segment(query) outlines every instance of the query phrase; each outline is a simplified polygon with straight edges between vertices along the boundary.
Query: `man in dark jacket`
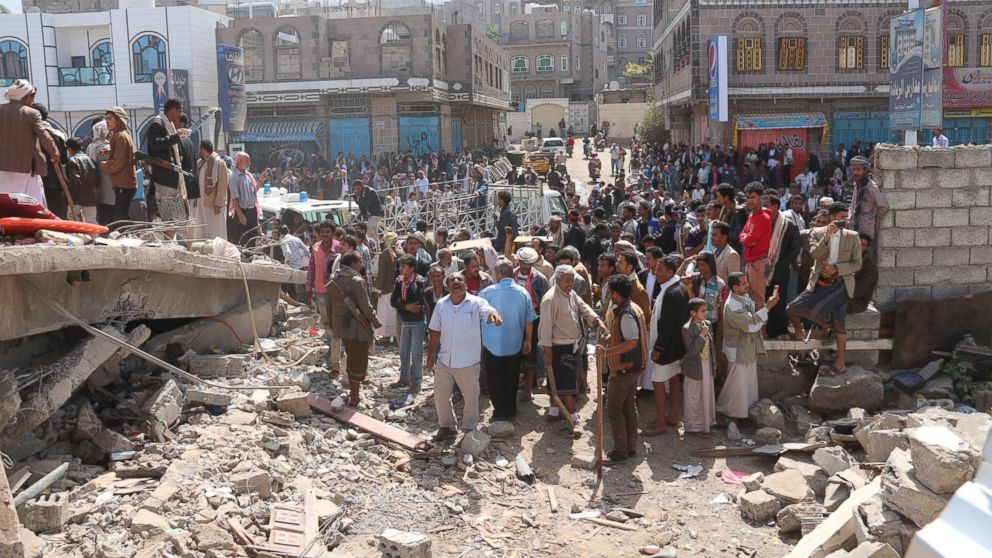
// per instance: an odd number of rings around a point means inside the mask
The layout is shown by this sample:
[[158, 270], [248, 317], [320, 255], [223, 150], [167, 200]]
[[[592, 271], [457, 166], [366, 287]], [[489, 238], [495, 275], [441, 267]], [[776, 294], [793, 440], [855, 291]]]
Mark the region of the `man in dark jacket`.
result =
[[499, 212], [495, 227], [497, 234], [493, 245], [497, 252], [501, 252], [504, 248], [507, 239], [506, 230], [508, 226], [511, 230], [511, 240], [517, 236], [518, 232], [518, 225], [516, 217], [513, 212], [511, 207], [512, 195], [508, 190], [501, 190], [497, 193], [496, 200]]
[[[198, 181], [198, 170], [197, 166], [198, 154], [198, 149], [194, 144], [190, 135], [186, 135], [180, 137], [180, 145], [181, 167], [191, 175], [184, 175], [185, 180], [188, 200], [195, 200], [201, 197]], [[180, 126], [184, 129], [188, 129], [189, 122], [187, 114], [183, 113], [180, 117]]]
[[48, 110], [46, 106], [36, 102], [32, 107], [40, 113], [45, 128], [58, 150], [59, 156], [54, 158], [48, 152], [44, 153], [47, 171], [42, 177], [42, 182], [45, 194], [46, 204], [49, 210], [61, 219], [66, 219], [68, 215], [68, 201], [62, 188], [58, 175], [61, 171], [61, 167], [56, 169], [60, 162], [67, 159], [65, 136], [62, 132], [52, 127], [48, 121]]
[[376, 192], [369, 188], [361, 180], [357, 180], [352, 183], [352, 189], [354, 200], [358, 207], [361, 220], [367, 222], [369, 231], [378, 239], [377, 225], [384, 215], [380, 200]]
[[372, 307], [363, 277], [363, 261], [361, 255], [354, 251], [341, 256], [340, 267], [328, 285], [331, 325], [335, 338], [341, 338], [347, 355], [346, 366], [350, 390], [348, 405], [357, 406], [359, 402], [359, 388], [367, 373], [369, 350], [374, 330], [381, 325]]
[[[182, 137], [188, 134], [188, 130], [181, 128], [180, 120], [183, 110], [181, 99], [169, 98], [164, 104], [162, 113], [153, 118], [146, 134], [146, 141], [149, 155], [171, 164], [182, 167]], [[187, 219], [188, 215], [186, 200], [188, 193], [186, 186], [187, 177], [170, 168], [152, 163], [151, 179], [157, 210], [162, 221], [182, 221]]]
[[[766, 298], [770, 298], [777, 286], [781, 296], [785, 297], [790, 279], [790, 271], [802, 249], [800, 231], [792, 221], [780, 213], [780, 200], [777, 195], [767, 193], [765, 205], [772, 217], [772, 242], [778, 245], [770, 247], [769, 253], [770, 257], [775, 256], [774, 266], [766, 288]], [[766, 331], [768, 339], [774, 339], [782, 335], [788, 335], [788, 318], [785, 305], [778, 305], [769, 312]]]
[[68, 138], [66, 142], [67, 153], [69, 157], [66, 163], [66, 176], [70, 193], [73, 199], [76, 211], [82, 215], [73, 215], [74, 219], [81, 218], [83, 222], [97, 224], [97, 206], [96, 189], [99, 182], [99, 171], [94, 161], [82, 151], [80, 140], [76, 138]]
[[[664, 256], [655, 266], [656, 280], [661, 283], [661, 293], [657, 298], [651, 314], [651, 322], [649, 342], [652, 362], [650, 375], [654, 390], [656, 406], [656, 430], [648, 431], [645, 435], [655, 435], [666, 432], [668, 425], [678, 426], [681, 403], [681, 387], [679, 379], [680, 363], [685, 353], [682, 337], [682, 327], [689, 318], [688, 303], [689, 298], [686, 290], [676, 272], [679, 265], [677, 258], [672, 256]], [[671, 399], [666, 416], [666, 385]]]

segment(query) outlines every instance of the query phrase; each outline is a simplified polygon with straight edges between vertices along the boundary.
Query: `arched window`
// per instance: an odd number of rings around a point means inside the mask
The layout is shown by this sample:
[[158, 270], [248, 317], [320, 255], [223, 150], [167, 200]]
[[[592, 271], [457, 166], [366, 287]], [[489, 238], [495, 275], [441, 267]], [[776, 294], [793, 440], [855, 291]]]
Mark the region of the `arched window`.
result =
[[625, 12], [621, 10], [618, 10], [616, 16], [617, 21], [617, 25], [627, 25], [627, 16]]
[[621, 49], [627, 48], [627, 38], [625, 33], [619, 33], [617, 39], [617, 47]]
[[380, 32], [381, 65], [383, 73], [392, 74], [402, 73], [411, 71], [411, 58], [412, 38], [409, 28], [400, 23], [390, 23]]
[[602, 14], [612, 14], [613, 12], [613, 8], [611, 3], [607, 1], [603, 1], [601, 5], [600, 12]]
[[29, 78], [28, 65], [28, 49], [24, 44], [13, 40], [5, 40], [0, 43], [0, 86], [9, 86], [17, 79], [23, 78], [25, 79]]
[[91, 50], [91, 54], [92, 66], [97, 67], [108, 67], [113, 65], [113, 56], [110, 41], [103, 41], [96, 44]]
[[[763, 71], [764, 42], [764, 24], [758, 15], [749, 13], [739, 15], [735, 23], [734, 32], [736, 43], [736, 61], [735, 68], [738, 73], [759, 73]], [[673, 70], [676, 64], [678, 60], [673, 60]]]
[[979, 38], [980, 42], [979, 61], [979, 65], [983, 67], [992, 67], [992, 10], [989, 10], [980, 22], [979, 27]]
[[536, 57], [537, 71], [539, 73], [546, 73], [554, 71], [554, 57], [549, 54], [543, 54]]
[[274, 52], [275, 80], [288, 80], [301, 79], [301, 42], [299, 33], [292, 27], [282, 27], [276, 30], [274, 37]]
[[241, 33], [239, 40], [239, 45], [243, 50], [243, 54], [245, 77], [245, 82], [258, 82], [264, 79], [265, 56], [264, 43], [264, 37], [262, 33], [255, 29], [247, 29]]
[[777, 71], [803, 71], [806, 67], [806, 26], [805, 21], [799, 13], [787, 13], [780, 15], [775, 24], [775, 29], [777, 45]]
[[637, 48], [646, 48], [646, 41], [647, 41], [645, 33], [638, 33], [636, 37], [636, 44]]
[[863, 17], [855, 12], [842, 16], [837, 23], [838, 58], [837, 69], [847, 71], [860, 71], [864, 69], [865, 32], [866, 27]]
[[511, 69], [512, 73], [524, 73], [528, 72], [529, 68], [529, 61], [527, 57], [523, 56], [516, 56], [511, 59]]
[[967, 25], [962, 13], [955, 11], [947, 13], [947, 54], [946, 65], [950, 67], [961, 67], [965, 66], [967, 46]]
[[549, 84], [545, 84], [541, 86], [540, 93], [540, 98], [554, 98], [554, 86]]
[[150, 82], [153, 71], [168, 68], [167, 47], [167, 42], [159, 36], [151, 34], [146, 34], [138, 37], [132, 44], [133, 82], [138, 83], [145, 83]]
[[529, 26], [527, 21], [515, 21], [510, 24], [509, 32], [511, 40], [525, 40], [529, 39]]

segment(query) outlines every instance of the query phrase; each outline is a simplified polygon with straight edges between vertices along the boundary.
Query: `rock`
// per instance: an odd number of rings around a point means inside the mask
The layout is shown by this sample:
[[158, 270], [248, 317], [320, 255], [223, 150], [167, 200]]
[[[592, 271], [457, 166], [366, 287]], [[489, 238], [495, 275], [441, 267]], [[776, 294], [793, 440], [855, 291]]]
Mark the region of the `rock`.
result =
[[230, 405], [234, 397], [231, 395], [208, 390], [194, 389], [190, 389], [186, 391], [185, 406], [190, 407], [200, 405], [208, 405], [226, 407]]
[[823, 469], [817, 465], [809, 461], [809, 457], [803, 456], [791, 457], [786, 455], [779, 458], [774, 467], [775, 472], [779, 472], [791, 469], [799, 471], [806, 480], [808, 485], [813, 491], [815, 496], [822, 496], [825, 491], [829, 477]]
[[102, 423], [89, 401], [86, 401], [80, 406], [77, 418], [76, 428], [72, 437], [73, 441], [93, 440], [103, 429]]
[[166, 530], [171, 527], [167, 519], [153, 512], [146, 510], [138, 510], [131, 520], [130, 532], [134, 534], [151, 531], [162, 530]]
[[495, 421], [490, 424], [487, 429], [490, 436], [500, 438], [512, 435], [515, 430], [513, 423], [508, 421]]
[[813, 427], [814, 423], [812, 413], [807, 409], [799, 405], [791, 405], [789, 408], [791, 414], [794, 418], [797, 430], [801, 433], [806, 433]]
[[760, 427], [769, 427], [777, 429], [781, 431], [785, 429], [785, 417], [781, 410], [770, 399], [763, 399], [751, 405], [748, 411], [748, 416], [754, 423]]
[[740, 432], [735, 422], [732, 421], [728, 423], [726, 430], [726, 436], [728, 440], [733, 441], [739, 441], [743, 439], [743, 436]]
[[24, 527], [36, 533], [61, 529], [67, 521], [69, 516], [67, 493], [54, 493], [47, 495], [41, 495], [23, 504], [18, 510], [18, 517]]
[[799, 509], [802, 504], [791, 504], [781, 509], [776, 516], [776, 521], [780, 533], [786, 534], [800, 531], [802, 526], [799, 514]]
[[653, 555], [661, 551], [661, 547], [653, 544], [642, 546], [639, 550], [640, 553], [646, 555]]
[[813, 461], [818, 465], [826, 472], [828, 476], [832, 476], [838, 473], [849, 469], [857, 465], [856, 460], [845, 450], [841, 447], [837, 446], [832, 446], [817, 449], [813, 455]]
[[853, 419], [859, 420], [863, 420], [867, 419], [867, 413], [864, 409], [857, 407], [853, 407], [848, 410], [847, 417]]
[[627, 515], [623, 512], [619, 510], [612, 510], [606, 514], [605, 517], [608, 520], [617, 522], [622, 523], [626, 523], [629, 519]]
[[666, 546], [658, 552], [652, 555], [650, 558], [677, 558], [677, 548], [670, 546]]
[[184, 396], [178, 384], [170, 378], [166, 383], [157, 390], [145, 403], [143, 407], [144, 410], [154, 416], [157, 421], [166, 425], [171, 425], [177, 421], [181, 415], [184, 402]]
[[806, 441], [809, 443], [815, 443], [824, 442], [829, 443], [832, 441], [830, 436], [831, 428], [826, 426], [819, 426], [813, 427], [806, 433]]
[[951, 494], [963, 484], [973, 478], [981, 461], [981, 456], [978, 451], [947, 428], [942, 426], [930, 426], [913, 429], [909, 434], [910, 446], [910, 454], [916, 477], [922, 484], [937, 494]]
[[197, 550], [201, 552], [215, 551], [223, 553], [226, 555], [236, 554], [240, 548], [234, 541], [230, 533], [214, 524], [209, 523], [192, 526], [191, 530], [193, 538], [196, 543]]
[[266, 471], [249, 471], [247, 472], [239, 473], [231, 476], [231, 482], [234, 486], [234, 490], [236, 494], [249, 493], [255, 493], [264, 498], [269, 498], [272, 494], [272, 478]]
[[887, 461], [881, 477], [882, 497], [883, 503], [889, 508], [897, 512], [914, 523], [919, 527], [923, 527], [937, 517], [946, 504], [949, 498], [937, 495], [917, 480], [909, 452], [901, 449], [895, 449]]
[[781, 508], [781, 506], [777, 498], [768, 493], [763, 490], [745, 493], [740, 499], [739, 505], [742, 515], [747, 519], [755, 523], [764, 523], [775, 517]]
[[431, 558], [431, 538], [421, 533], [400, 531], [396, 529], [387, 529], [379, 535], [379, 550], [384, 558]]
[[834, 376], [827, 376], [818, 374], [809, 396], [810, 409], [817, 412], [830, 412], [845, 411], [853, 407], [859, 407], [869, 411], [877, 409], [881, 404], [884, 394], [882, 382], [879, 376], [856, 365], [848, 366], [845, 373]]
[[764, 474], [760, 471], [750, 475], [746, 478], [744, 480], [742, 484], [748, 492], [756, 491], [761, 489], [761, 485], [764, 479]]
[[882, 542], [874, 541], [864, 541], [853, 550], [847, 553], [847, 558], [901, 558], [901, 555], [894, 550], [891, 546]]
[[479, 457], [485, 452], [489, 445], [491, 439], [489, 435], [479, 430], [474, 430], [464, 435], [461, 441], [460, 447], [462, 452], [473, 456], [474, 457]]
[[105, 453], [111, 453], [135, 450], [135, 445], [128, 438], [119, 433], [108, 429], [104, 429], [93, 439], [93, 443]]
[[773, 496], [785, 505], [797, 503], [807, 499], [812, 499], [814, 494], [802, 474], [798, 470], [791, 469], [785, 471], [774, 473], [766, 477], [762, 484], [762, 491], [763, 491]]
[[275, 403], [278, 410], [291, 413], [297, 418], [309, 417], [311, 413], [309, 402], [309, 393], [305, 393], [297, 391], [291, 391], [288, 393], [282, 393], [276, 399]]
[[915, 532], [915, 526], [907, 525], [899, 514], [886, 508], [880, 499], [876, 498], [861, 504], [858, 509], [859, 513], [864, 524], [873, 538], [889, 545], [901, 555], [904, 551], [904, 535], [907, 542]]
[[782, 437], [782, 431], [777, 428], [771, 427], [762, 427], [755, 432], [754, 437], [755, 442], [759, 445], [772, 445], [781, 443]]
[[828, 511], [833, 512], [858, 489], [864, 486], [867, 482], [858, 468], [854, 467], [846, 471], [843, 471], [830, 477], [824, 495], [823, 503]]
[[928, 399], [951, 399], [955, 401], [959, 399], [953, 385], [953, 380], [948, 376], [939, 376], [927, 382], [917, 393]]
[[893, 450], [898, 449], [909, 450], [909, 439], [907, 434], [903, 431], [892, 429], [875, 429], [867, 432], [864, 436], [864, 442], [862, 445], [866, 452], [868, 462], [886, 462]]
[[596, 458], [592, 453], [584, 452], [574, 453], [571, 459], [571, 467], [588, 470], [592, 470], [596, 468]]

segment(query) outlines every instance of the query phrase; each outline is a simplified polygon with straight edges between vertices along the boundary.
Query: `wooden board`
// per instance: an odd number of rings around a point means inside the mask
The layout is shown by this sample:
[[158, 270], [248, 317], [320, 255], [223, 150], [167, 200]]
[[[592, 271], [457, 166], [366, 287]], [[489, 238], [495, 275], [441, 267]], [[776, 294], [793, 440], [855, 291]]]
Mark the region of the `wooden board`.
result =
[[396, 443], [410, 450], [417, 451], [427, 451], [430, 447], [428, 440], [410, 433], [397, 427], [390, 425], [346, 407], [339, 411], [333, 409], [329, 400], [318, 395], [311, 393], [309, 397], [310, 407], [335, 419], [344, 422], [371, 433], [376, 436]]
[[922, 367], [932, 360], [931, 352], [937, 350], [950, 352], [965, 334], [971, 333], [978, 344], [992, 346], [992, 313], [982, 310], [992, 308], [992, 291], [988, 291], [934, 301], [905, 300], [897, 302], [893, 351], [891, 367], [896, 369], [917, 368]]
[[454, 242], [448, 247], [454, 252], [479, 248], [492, 247], [492, 242], [490, 238], [481, 238]]

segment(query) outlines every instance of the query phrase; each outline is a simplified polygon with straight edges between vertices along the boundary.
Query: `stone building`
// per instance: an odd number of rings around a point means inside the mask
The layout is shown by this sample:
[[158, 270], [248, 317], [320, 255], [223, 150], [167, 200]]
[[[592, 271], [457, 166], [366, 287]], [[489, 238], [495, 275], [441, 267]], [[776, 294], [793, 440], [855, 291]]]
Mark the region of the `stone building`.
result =
[[[829, 153], [841, 143], [892, 141], [897, 139], [888, 126], [889, 50], [889, 19], [905, 10], [905, 1], [879, 0], [856, 5], [847, 2], [823, 1], [801, 4], [759, 0], [744, 4], [731, 0], [675, 0], [654, 3], [655, 104], [664, 110], [675, 141], [727, 145], [734, 141], [743, 146], [782, 139], [802, 151]], [[985, 1], [951, 1], [947, 17], [949, 66], [962, 67], [992, 66], [992, 7]], [[717, 36], [727, 36], [728, 64], [729, 122], [711, 122], [707, 119], [708, 39]], [[986, 142], [989, 137], [989, 113], [968, 111], [945, 111], [944, 132], [953, 143]]]
[[318, 16], [235, 19], [230, 26], [217, 31], [217, 43], [243, 47], [248, 98], [248, 129], [232, 141], [240, 142], [258, 159], [301, 159], [315, 153], [335, 158], [338, 152], [366, 155], [411, 150], [418, 153], [440, 150], [478, 149], [491, 147], [505, 136], [505, 114], [510, 99], [509, 58], [477, 25], [444, 23], [438, 15], [429, 11], [412, 15], [343, 18]]
[[608, 77], [610, 81], [618, 81], [621, 85], [632, 81], [622, 75], [628, 63], [645, 64], [652, 44], [653, 27], [653, 3], [649, 0], [604, 0], [594, 7], [604, 25], [610, 28], [612, 39], [608, 44], [607, 63]]

